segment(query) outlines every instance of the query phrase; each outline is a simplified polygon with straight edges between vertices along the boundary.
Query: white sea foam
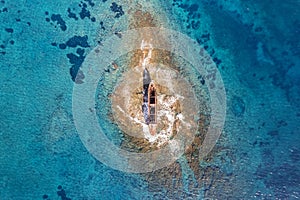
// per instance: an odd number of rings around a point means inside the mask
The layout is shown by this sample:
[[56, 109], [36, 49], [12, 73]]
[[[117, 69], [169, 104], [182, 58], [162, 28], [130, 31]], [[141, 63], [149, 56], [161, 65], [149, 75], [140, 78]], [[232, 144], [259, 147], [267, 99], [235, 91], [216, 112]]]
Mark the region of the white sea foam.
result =
[[[175, 96], [170, 96], [166, 97], [166, 95], [159, 95], [158, 98], [158, 104], [161, 105], [162, 110], [161, 108], [158, 112], [158, 119], [159, 123], [164, 123], [167, 125], [167, 129], [163, 130], [161, 130], [154, 135], [150, 134], [149, 126], [142, 121], [140, 120], [136, 117], [132, 117], [128, 114], [119, 106], [116, 107], [127, 117], [134, 122], [141, 125], [142, 127], [142, 131], [144, 135], [144, 138], [148, 140], [151, 143], [157, 143], [159, 147], [160, 146], [165, 143], [169, 141], [173, 133], [172, 132], [175, 120], [178, 119], [181, 123], [185, 123], [183, 114], [180, 113], [176, 115], [175, 111], [172, 110], [171, 107], [179, 98]], [[162, 121], [165, 116], [168, 120]]]
[[148, 65], [150, 64], [150, 60], [152, 56], [152, 50], [153, 48], [151, 43], [149, 42], [144, 41], [146, 40], [142, 40], [141, 46], [141, 50], [144, 51], [145, 51], [144, 54], [144, 58], [142, 64], [142, 65], [144, 68]]

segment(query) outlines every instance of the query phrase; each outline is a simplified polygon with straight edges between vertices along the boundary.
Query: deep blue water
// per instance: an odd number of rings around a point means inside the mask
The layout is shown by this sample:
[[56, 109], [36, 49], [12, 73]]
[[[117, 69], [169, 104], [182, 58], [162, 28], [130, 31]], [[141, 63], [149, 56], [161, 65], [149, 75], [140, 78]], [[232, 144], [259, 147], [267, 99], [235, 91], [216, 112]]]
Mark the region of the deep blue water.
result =
[[[95, 0], [87, 1], [48, 1], [26, 0], [13, 1], [4, 0], [0, 2], [0, 64], [1, 68], [0, 79], [1, 84], [0, 103], [0, 199], [164, 199], [178, 199], [182, 198], [201, 199], [205, 198], [220, 199], [300, 199], [300, 10], [300, 2], [296, 0], [232, 1], [221, 0], [181, 1], [153, 2], [154, 10], [159, 8], [168, 20], [160, 23], [164, 26], [184, 33], [197, 41], [210, 55], [216, 64], [223, 78], [227, 97], [227, 112], [224, 130], [215, 148], [217, 149], [210, 160], [199, 161], [199, 171], [193, 172], [185, 163], [185, 157], [178, 161], [181, 167], [182, 173], [189, 176], [179, 179], [182, 184], [167, 187], [160, 181], [155, 185], [142, 174], [131, 174], [114, 170], [98, 161], [88, 152], [77, 134], [72, 115], [72, 93], [75, 82], [80, 83], [80, 79], [75, 79], [79, 68], [90, 51], [109, 36], [128, 29], [128, 17], [130, 8], [137, 8], [133, 2], [125, 1]], [[195, 181], [192, 175], [201, 173], [206, 179], [203, 185], [187, 184]], [[141, 6], [152, 3], [140, 1]], [[153, 16], [161, 14], [157, 11]]]

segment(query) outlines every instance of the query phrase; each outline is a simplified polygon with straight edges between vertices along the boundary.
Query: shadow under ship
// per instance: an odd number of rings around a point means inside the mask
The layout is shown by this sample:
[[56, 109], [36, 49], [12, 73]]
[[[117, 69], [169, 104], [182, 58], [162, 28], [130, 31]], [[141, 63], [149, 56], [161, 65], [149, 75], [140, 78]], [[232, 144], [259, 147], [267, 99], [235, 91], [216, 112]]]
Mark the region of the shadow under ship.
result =
[[149, 127], [150, 133], [151, 135], [155, 135], [156, 134], [157, 116], [157, 95], [156, 88], [154, 83], [155, 82], [151, 80], [150, 74], [147, 68], [145, 68], [143, 72], [143, 99], [142, 110], [144, 117], [145, 122]]

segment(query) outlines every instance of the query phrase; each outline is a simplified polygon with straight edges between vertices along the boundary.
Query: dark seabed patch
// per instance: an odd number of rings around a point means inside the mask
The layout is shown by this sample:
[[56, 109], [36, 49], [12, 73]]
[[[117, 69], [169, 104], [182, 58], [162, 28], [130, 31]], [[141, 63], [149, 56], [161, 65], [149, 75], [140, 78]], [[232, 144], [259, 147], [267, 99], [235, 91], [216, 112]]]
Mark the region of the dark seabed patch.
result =
[[59, 48], [62, 49], [66, 49], [67, 45], [64, 43], [60, 44], [59, 43]]
[[274, 159], [273, 155], [269, 156], [270, 155], [265, 155], [264, 160], [264, 164], [261, 164], [258, 168], [256, 172], [256, 175], [258, 178], [263, 180], [267, 187], [274, 190], [275, 196], [278, 199], [289, 199], [294, 195], [291, 195], [295, 192], [300, 192], [299, 190], [300, 182], [300, 171], [293, 165], [289, 164], [289, 162], [285, 162], [281, 164], [279, 163], [274, 163]]
[[66, 31], [67, 29], [66, 23], [63, 19], [60, 14], [52, 14], [51, 17], [50, 19], [49, 18], [46, 18], [46, 21], [49, 22], [50, 22], [50, 20], [51, 19], [52, 22], [56, 22], [57, 26], [58, 24], [59, 26], [60, 27], [62, 31]]
[[[82, 0], [79, 5], [79, 6], [81, 9], [79, 13], [78, 14], [81, 20], [85, 20], [83, 19], [87, 18], [91, 20], [91, 22], [95, 22], [96, 20], [96, 18], [95, 17], [91, 15], [91, 13], [89, 9], [89, 7], [92, 8], [96, 5], [95, 4], [93, 1], [89, 0], [84, 0], [84, 3]], [[78, 19], [75, 13], [70, 12], [68, 8], [68, 11], [69, 15], [67, 15], [71, 18], [74, 18], [76, 20]], [[86, 2], [88, 3], [85, 3]]]
[[[68, 48], [72, 48], [81, 47], [76, 50], [76, 53], [67, 53], [67, 57], [72, 65], [70, 69], [70, 74], [73, 81], [78, 83], [82, 81], [79, 77], [84, 78], [84, 75], [80, 75], [76, 80], [76, 76], [79, 70], [79, 69], [85, 58], [84, 53], [86, 48], [90, 48], [88, 41], [88, 35], [79, 36], [81, 35], [75, 35], [63, 43], [53, 42], [52, 41], [51, 46], [57, 47], [62, 50], [64, 50]], [[95, 3], [91, 0], [85, 0], [76, 5], [80, 8], [80, 12], [74, 7], [68, 7], [66, 11], [67, 16], [71, 19], [76, 21], [81, 20], [85, 20], [86, 17], [91, 20], [92, 23], [97, 21], [96, 17], [92, 16], [89, 8], [95, 7]], [[52, 24], [52, 22], [56, 22], [61, 28], [64, 32], [67, 28], [67, 24], [62, 18], [60, 14], [53, 14], [49, 18], [49, 12], [45, 10], [46, 21]], [[102, 21], [100, 24], [103, 30], [105, 30]]]
[[[58, 185], [56, 195], [57, 193], [57, 197], [55, 199], [58, 197], [60, 197], [61, 200], [70, 200], [72, 199], [68, 197], [66, 192], [64, 188], [60, 185]], [[42, 199], [47, 200], [53, 199], [55, 197], [50, 198], [52, 197], [49, 197], [49, 195], [45, 194], [43, 196], [42, 194]]]
[[5, 31], [9, 33], [13, 33], [15, 31], [11, 28], [5, 28]]
[[246, 107], [244, 102], [242, 98], [237, 96], [235, 96], [232, 98], [231, 105], [231, 110], [235, 116], [239, 117], [243, 115], [245, 111], [245, 109]]
[[72, 19], [78, 20], [78, 16], [77, 18], [76, 13], [73, 13], [71, 10], [71, 8], [68, 8], [67, 12], [68, 10], [68, 17], [70, 18], [74, 18]]
[[83, 3], [81, 7], [82, 7], [81, 11], [80, 11], [79, 15], [81, 19], [88, 18], [90, 18], [91, 15], [89, 10], [87, 8], [87, 4]]
[[62, 188], [63, 187], [59, 185], [57, 189], [58, 189], [57, 194], [60, 198], [61, 196], [61, 200], [71, 200], [71, 198], [67, 197], [66, 191]]
[[[76, 36], [76, 35], [72, 37], [65, 43], [62, 43], [57, 46], [60, 48], [62, 50], [66, 49], [68, 47], [70, 48], [83, 47], [81, 48], [77, 48], [76, 53], [77, 54], [72, 53], [68, 53], [67, 56], [67, 57], [72, 65], [70, 69], [71, 80], [77, 83], [82, 83], [83, 78], [84, 80], [84, 75], [82, 74], [78, 74], [80, 68], [85, 58], [85, 54], [84, 56], [85, 50], [84, 48], [89, 48], [90, 46], [88, 43], [88, 37], [87, 35], [83, 36]], [[52, 46], [56, 46], [58, 45], [56, 43], [51, 43], [54, 45]], [[79, 75], [78, 76], [78, 77], [75, 76]]]
[[95, 3], [91, 0], [85, 0], [83, 1], [88, 2], [88, 4], [92, 7], [96, 6], [95, 5]]
[[123, 14], [124, 16], [124, 12], [121, 5], [116, 4], [118, 3], [113, 2], [110, 7], [111, 11], [115, 12], [116, 13], [115, 18], [118, 18], [122, 16]]
[[85, 48], [90, 47], [89, 43], [88, 45], [88, 36], [86, 35], [84, 36], [74, 36], [67, 41], [66, 44], [68, 47], [72, 47], [74, 48], [78, 46]]
[[75, 83], [76, 79], [76, 77], [80, 67], [83, 62], [85, 58], [84, 53], [85, 52], [84, 49], [78, 48], [76, 52], [76, 54], [71, 53], [67, 54], [67, 56], [69, 60], [69, 61], [72, 65], [72, 67], [70, 69], [70, 74], [72, 78], [72, 79]]

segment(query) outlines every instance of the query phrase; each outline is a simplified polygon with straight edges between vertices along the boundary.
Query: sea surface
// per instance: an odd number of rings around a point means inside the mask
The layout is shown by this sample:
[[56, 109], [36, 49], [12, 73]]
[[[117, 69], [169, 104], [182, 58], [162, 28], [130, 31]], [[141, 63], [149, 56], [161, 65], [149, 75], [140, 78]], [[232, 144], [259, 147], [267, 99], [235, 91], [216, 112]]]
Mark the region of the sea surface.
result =
[[[167, 0], [163, 1], [135, 0], [77, 0], [44, 1], [32, 0], [0, 0], [0, 7], [0, 155], [0, 200], [43, 199], [81, 200], [94, 199], [300, 199], [300, 0], [294, 0]], [[196, 160], [195, 165], [190, 165], [190, 157], [185, 154], [166, 170], [162, 170], [156, 173], [129, 173], [117, 170], [100, 162], [90, 153], [82, 142], [76, 129], [72, 112], [72, 97], [74, 85], [81, 84], [84, 78], [80, 71], [80, 67], [86, 60], [95, 47], [100, 46], [111, 36], [122, 37], [122, 33], [128, 30], [147, 26], [156, 27], [163, 27], [181, 32], [194, 40], [210, 55], [222, 77], [226, 93], [226, 109], [225, 124], [221, 135], [210, 155], [206, 159]], [[121, 134], [112, 134], [119, 128], [108, 119], [103, 121], [108, 138], [120, 146], [124, 138]], [[110, 101], [100, 101], [97, 105], [102, 114], [110, 109]], [[119, 66], [119, 77], [126, 69], [125, 62], [115, 61]], [[105, 68], [105, 74], [114, 73], [113, 65]], [[113, 88], [117, 81], [112, 79], [108, 88]], [[108, 51], [113, 52], [118, 50], [111, 47]]]

